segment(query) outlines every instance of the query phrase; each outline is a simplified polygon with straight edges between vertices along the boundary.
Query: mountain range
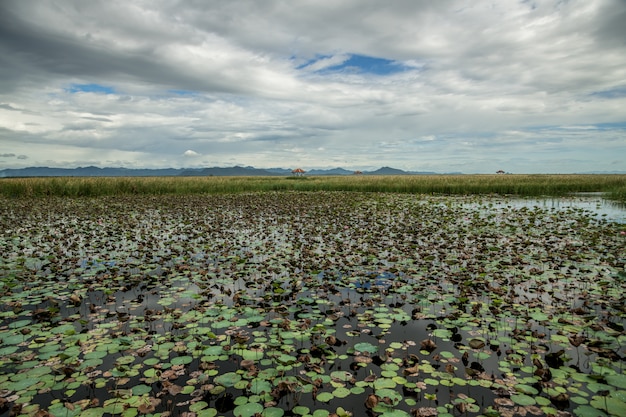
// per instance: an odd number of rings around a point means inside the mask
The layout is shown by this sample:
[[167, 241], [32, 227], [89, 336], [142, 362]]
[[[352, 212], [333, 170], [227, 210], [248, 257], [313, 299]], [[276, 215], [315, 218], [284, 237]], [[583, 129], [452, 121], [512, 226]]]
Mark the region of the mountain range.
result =
[[[0, 177], [48, 177], [53, 176], [76, 177], [141, 177], [164, 176], [288, 176], [293, 175], [291, 169], [281, 168], [275, 168], [261, 169], [248, 166], [197, 168], [193, 169], [187, 168], [178, 169], [174, 168], [156, 169], [112, 168], [114, 167], [101, 168], [93, 166], [88, 167], [68, 168], [32, 167], [0, 170]], [[436, 175], [436, 172], [420, 172], [406, 171], [389, 167], [383, 167], [373, 171], [362, 171], [362, 175]], [[335, 168], [331, 169], [314, 169], [305, 172], [305, 175], [317, 176], [322, 175], [354, 175], [355, 171], [347, 170], [343, 168]]]

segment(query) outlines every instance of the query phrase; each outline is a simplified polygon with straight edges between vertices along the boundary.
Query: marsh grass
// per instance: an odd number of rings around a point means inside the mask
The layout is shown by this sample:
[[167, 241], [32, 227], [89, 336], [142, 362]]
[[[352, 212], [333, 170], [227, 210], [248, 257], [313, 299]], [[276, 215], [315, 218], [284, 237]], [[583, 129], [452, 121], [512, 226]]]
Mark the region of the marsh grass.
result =
[[419, 175], [395, 176], [322, 176], [300, 177], [58, 177], [32, 178], [0, 178], [0, 194], [8, 197], [29, 196], [62, 196], [79, 197], [84, 196], [194, 194], [211, 194], [278, 191], [340, 191], [385, 192], [454, 195], [491, 194], [529, 196], [558, 196], [580, 192], [605, 192], [611, 198], [626, 202], [626, 175]]

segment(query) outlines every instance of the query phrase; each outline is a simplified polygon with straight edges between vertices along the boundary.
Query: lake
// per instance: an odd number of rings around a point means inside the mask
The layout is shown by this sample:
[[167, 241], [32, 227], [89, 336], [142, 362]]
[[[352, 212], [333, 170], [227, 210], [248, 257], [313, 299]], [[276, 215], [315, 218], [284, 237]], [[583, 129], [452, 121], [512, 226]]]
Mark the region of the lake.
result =
[[209, 416], [325, 416], [534, 415], [621, 416], [626, 414], [625, 336], [624, 210], [595, 196], [540, 200], [493, 197], [435, 197], [412, 195], [328, 192], [111, 198], [18, 200], [2, 206], [0, 289], [3, 305], [0, 311], [0, 416], [19, 415], [94, 416], [114, 415]]

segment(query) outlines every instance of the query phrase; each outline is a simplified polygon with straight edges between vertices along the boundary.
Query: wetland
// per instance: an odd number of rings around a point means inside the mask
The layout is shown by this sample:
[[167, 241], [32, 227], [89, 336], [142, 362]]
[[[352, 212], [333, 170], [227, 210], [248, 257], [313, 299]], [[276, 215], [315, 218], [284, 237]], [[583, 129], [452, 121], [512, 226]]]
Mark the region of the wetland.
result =
[[0, 197], [0, 297], [0, 416], [294, 416], [517, 416], [536, 415], [593, 417], [626, 415], [626, 298], [626, 230], [623, 207], [593, 196], [524, 200], [494, 196], [447, 196], [369, 192], [283, 191], [204, 195], [125, 195], [86, 197]]

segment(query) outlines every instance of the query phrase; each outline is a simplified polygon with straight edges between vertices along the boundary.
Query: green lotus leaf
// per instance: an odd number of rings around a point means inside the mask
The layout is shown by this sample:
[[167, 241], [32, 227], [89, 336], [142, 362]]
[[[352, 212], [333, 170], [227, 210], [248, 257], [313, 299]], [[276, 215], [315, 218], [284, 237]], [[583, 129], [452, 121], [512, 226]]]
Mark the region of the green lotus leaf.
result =
[[586, 386], [588, 390], [592, 392], [597, 393], [601, 391], [609, 391], [613, 389], [609, 386], [609, 385], [601, 383], [595, 382], [591, 382], [586, 385]]
[[359, 342], [361, 343], [356, 343], [354, 346], [354, 350], [358, 352], [365, 353], [376, 353], [378, 350], [378, 346], [372, 345], [371, 343], [365, 342]]
[[7, 384], [8, 388], [14, 391], [21, 391], [31, 387], [39, 383], [41, 379], [34, 377], [21, 377], [18, 373], [17, 377], [19, 378], [14, 377], [15, 381], [11, 383]]
[[283, 409], [275, 407], [267, 407], [269, 408], [265, 408], [261, 414], [262, 417], [281, 417], [283, 416], [285, 412]]
[[194, 359], [190, 356], [185, 356], [187, 355], [183, 356], [178, 356], [171, 359], [171, 363], [174, 365], [185, 365], [191, 363], [193, 360]]
[[536, 396], [539, 392], [535, 387], [528, 385], [522, 384], [518, 384], [513, 387], [519, 393]]
[[248, 360], [261, 360], [264, 356], [264, 352], [261, 350], [239, 349], [235, 349], [235, 353], [241, 356], [243, 359]]
[[248, 385], [248, 388], [251, 393], [256, 394], [268, 393], [272, 391], [272, 386], [270, 382], [266, 380], [257, 377], [250, 381]]
[[607, 375], [605, 378], [608, 384], [616, 387], [626, 389], [626, 375], [624, 374], [618, 374], [614, 375]]
[[242, 405], [247, 403], [250, 402], [247, 397], [243, 396], [239, 396], [234, 399], [234, 404], [237, 405]]
[[225, 387], [232, 387], [242, 379], [241, 375], [238, 374], [234, 372], [229, 372], [215, 377], [214, 382]]
[[596, 408], [589, 405], [582, 405], [574, 408], [573, 413], [578, 417], [607, 417], [607, 414], [601, 410]]
[[328, 402], [334, 398], [334, 396], [332, 393], [328, 392], [320, 392], [322, 393], [318, 393], [316, 399], [321, 402]]
[[24, 375], [29, 377], [30, 378], [40, 378], [45, 375], [51, 374], [53, 369], [49, 366], [39, 366], [34, 368], [27, 370], [29, 371], [24, 372]]
[[[63, 403], [57, 403], [51, 405], [48, 410], [50, 413], [56, 417], [76, 417], [80, 415], [82, 410], [78, 407], [71, 410], [65, 407]], [[115, 414], [120, 414], [123, 410], [121, 405], [118, 405], [119, 411]]]
[[127, 355], [129, 356], [123, 356], [116, 359], [116, 363], [120, 364], [125, 365], [129, 364], [135, 361], [136, 357], [131, 355]]
[[481, 352], [477, 352], [473, 355], [479, 360], [485, 360], [489, 358], [491, 356], [489, 352], [483, 351], [479, 351]]
[[0, 356], [10, 355], [14, 353], [19, 349], [18, 346], [5, 346], [7, 347], [0, 348]]
[[439, 329], [435, 329], [431, 332], [433, 336], [438, 338], [445, 339], [449, 339], [452, 335], [451, 331], [447, 329], [443, 328], [437, 328]]
[[19, 320], [9, 323], [8, 328], [11, 329], [18, 329], [29, 325], [32, 324], [32, 321], [27, 319], [21, 319], [23, 320]]
[[80, 416], [83, 417], [101, 417], [104, 415], [105, 411], [102, 407], [91, 407], [81, 411]]
[[350, 389], [349, 389], [345, 387], [338, 387], [332, 392], [335, 398], [344, 398], [350, 395], [351, 393]]
[[406, 412], [402, 410], [387, 410], [385, 411], [378, 416], [380, 417], [410, 417], [411, 415]]
[[105, 357], [106, 355], [107, 357], [107, 352], [105, 351], [101, 351], [95, 350], [97, 351], [94, 351], [86, 353], [83, 355], [84, 359], [100, 359]]
[[21, 335], [8, 335], [3, 337], [2, 340], [2, 344], [7, 345], [16, 345], [24, 342], [26, 337], [20, 334]]
[[379, 378], [374, 381], [374, 387], [375, 389], [394, 388], [398, 385], [397, 384], [393, 379], [387, 378]]
[[285, 354], [280, 354], [276, 359], [278, 362], [284, 365], [291, 365], [296, 363], [297, 362], [297, 358], [293, 356]]
[[454, 353], [447, 351], [442, 351], [438, 354], [443, 358], [447, 359], [451, 359], [455, 357], [456, 356]]
[[330, 375], [333, 379], [344, 382], [349, 381], [354, 378], [353, 374], [349, 372], [345, 371], [332, 371]]
[[309, 407], [298, 405], [300, 406], [295, 406], [292, 410], [293, 414], [300, 415], [304, 416], [304, 415], [308, 414], [310, 410]]
[[132, 391], [133, 395], [138, 396], [149, 393], [153, 390], [150, 386], [144, 384], [140, 384], [132, 387]]
[[214, 417], [218, 415], [218, 411], [214, 408], [205, 408], [196, 412], [196, 417]]
[[536, 403], [535, 399], [532, 397], [528, 395], [524, 394], [512, 394], [510, 397], [513, 402], [518, 405], [523, 406], [535, 405]]
[[379, 398], [383, 399], [382, 403], [389, 404], [385, 400], [391, 401], [391, 405], [395, 406], [399, 403], [402, 398], [401, 394], [395, 390], [387, 388], [381, 389], [376, 389], [375, 393]]
[[424, 381], [424, 383], [431, 386], [435, 386], [439, 385], [439, 380], [432, 378], [425, 378]]
[[589, 405], [597, 409], [602, 410], [614, 416], [626, 416], [626, 402], [625, 402], [614, 396], [612, 394], [604, 397], [600, 396], [594, 396]]

